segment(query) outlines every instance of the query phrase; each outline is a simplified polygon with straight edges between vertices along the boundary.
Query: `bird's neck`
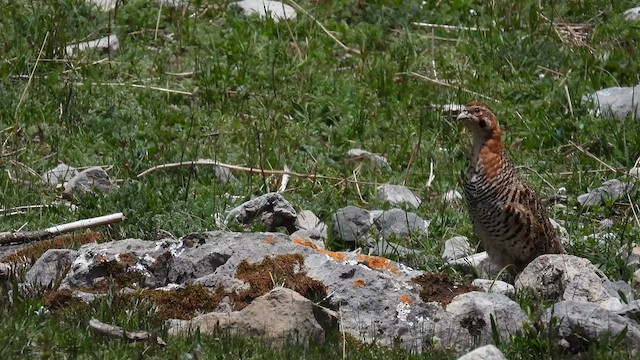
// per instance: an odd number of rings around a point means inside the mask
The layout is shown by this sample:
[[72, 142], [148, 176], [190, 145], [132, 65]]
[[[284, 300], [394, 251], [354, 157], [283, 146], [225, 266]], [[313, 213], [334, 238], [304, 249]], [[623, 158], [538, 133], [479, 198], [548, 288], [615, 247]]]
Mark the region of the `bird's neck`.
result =
[[481, 174], [488, 178], [492, 178], [497, 177], [500, 172], [508, 163], [499, 130], [490, 136], [476, 137], [474, 138], [474, 142], [470, 165], [470, 171], [477, 174]]

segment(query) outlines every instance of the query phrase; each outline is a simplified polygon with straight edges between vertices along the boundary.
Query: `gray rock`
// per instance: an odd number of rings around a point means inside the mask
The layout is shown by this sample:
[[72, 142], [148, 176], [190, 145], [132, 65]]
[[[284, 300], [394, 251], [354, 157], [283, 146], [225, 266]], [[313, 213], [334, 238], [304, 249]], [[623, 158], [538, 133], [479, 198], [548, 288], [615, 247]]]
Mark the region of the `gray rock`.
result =
[[75, 44], [67, 45], [65, 49], [67, 56], [71, 56], [78, 52], [86, 51], [91, 50], [99, 50], [111, 53], [112, 54], [116, 52], [119, 48], [119, 40], [115, 34], [113, 34], [102, 38], [90, 41]]
[[68, 194], [74, 194], [86, 192], [90, 192], [95, 189], [103, 193], [107, 193], [113, 190], [117, 187], [110, 179], [108, 174], [100, 167], [92, 167], [82, 171], [67, 181], [64, 192]]
[[631, 8], [627, 10], [623, 13], [623, 15], [626, 20], [635, 21], [640, 21], [640, 7], [634, 7], [636, 8]]
[[590, 95], [583, 96], [582, 101], [592, 105], [596, 111], [604, 116], [614, 118], [623, 121], [629, 116], [633, 118], [640, 119], [640, 85], [633, 87], [614, 87], [602, 89]]
[[107, 294], [103, 294], [86, 292], [78, 290], [74, 290], [71, 295], [76, 298], [81, 300], [86, 303], [90, 303], [96, 300], [104, 297], [108, 295]]
[[399, 244], [381, 239], [382, 240], [370, 240], [365, 244], [368, 251], [368, 255], [388, 257], [398, 260], [407, 265], [417, 267], [421, 265], [424, 265], [427, 260], [424, 250], [420, 250], [408, 248]]
[[368, 160], [375, 166], [387, 170], [391, 170], [391, 167], [386, 158], [380, 155], [375, 154], [370, 152], [366, 150], [356, 148], [351, 150], [347, 151], [346, 157], [351, 160], [356, 161]]
[[456, 318], [474, 339], [479, 344], [488, 344], [493, 343], [493, 336], [491, 322], [493, 320], [497, 326], [499, 334], [502, 340], [510, 339], [510, 337], [522, 331], [524, 325], [528, 320], [527, 316], [517, 303], [506, 296], [501, 294], [473, 291], [456, 296], [448, 306], [447, 304], [446, 311], [456, 316]]
[[613, 297], [619, 298], [625, 303], [627, 303], [634, 300], [634, 295], [632, 287], [626, 282], [621, 280], [613, 281], [604, 282], [603, 285], [604, 289]]
[[551, 225], [555, 228], [557, 233], [560, 238], [562, 244], [565, 248], [569, 246], [570, 242], [570, 237], [565, 227], [564, 227], [559, 223], [553, 219], [549, 218]]
[[327, 227], [312, 211], [308, 210], [303, 210], [297, 214], [295, 223], [295, 227], [299, 230], [313, 230], [319, 233], [321, 238], [325, 240], [328, 238], [327, 233]]
[[383, 239], [403, 238], [413, 234], [428, 236], [429, 221], [422, 219], [414, 213], [405, 211], [400, 209], [395, 208], [384, 212], [379, 216], [374, 219], [374, 224], [380, 233]]
[[11, 273], [11, 265], [6, 263], [0, 263], [0, 279], [7, 279]]
[[569, 352], [577, 353], [586, 351], [589, 344], [598, 343], [606, 336], [610, 336], [614, 338], [625, 331], [622, 342], [633, 354], [637, 354], [640, 341], [640, 331], [631, 320], [592, 303], [570, 300], [566, 300], [553, 305], [545, 314], [542, 319], [544, 323], [551, 324], [552, 317], [557, 319], [558, 324], [553, 327], [557, 327], [559, 335]]
[[383, 202], [387, 202], [393, 206], [397, 206], [404, 203], [411, 205], [414, 208], [418, 208], [422, 201], [408, 188], [406, 186], [385, 184], [377, 188], [377, 199]]
[[447, 203], [455, 203], [461, 200], [462, 200], [462, 196], [458, 191], [454, 190], [451, 190], [442, 195], [443, 201]]
[[334, 240], [348, 244], [362, 244], [366, 242], [366, 238], [368, 237], [370, 228], [373, 226], [373, 221], [368, 211], [354, 206], [348, 206], [338, 210], [332, 217], [332, 232]]
[[98, 8], [99, 9], [103, 11], [110, 11], [116, 8], [117, 0], [86, 0], [87, 3], [91, 4], [95, 4]]
[[236, 221], [244, 225], [249, 225], [258, 222], [263, 225], [266, 231], [273, 231], [280, 227], [284, 227], [291, 233], [296, 232], [295, 224], [297, 215], [295, 210], [291, 204], [285, 200], [283, 196], [277, 193], [268, 193], [244, 203], [237, 207], [227, 212], [227, 219]]
[[640, 326], [640, 300], [634, 300], [627, 304], [621, 309], [616, 313], [619, 315], [627, 318], [635, 322], [636, 327]]
[[216, 177], [220, 182], [224, 184], [238, 185], [241, 183], [240, 182], [233, 174], [229, 169], [224, 167], [223, 167], [218, 166], [214, 167], [214, 172]]
[[464, 257], [468, 256], [472, 254], [472, 250], [467, 237], [463, 236], [456, 236], [447, 240], [446, 240], [441, 253], [441, 259], [446, 263]]
[[512, 285], [506, 282], [498, 280], [480, 279], [474, 279], [470, 285], [476, 286], [484, 291], [488, 293], [494, 293], [501, 294], [507, 296], [513, 296], [515, 293], [515, 287]]
[[71, 265], [78, 256], [80, 252], [70, 249], [49, 249], [37, 260], [25, 275], [25, 284], [35, 289], [52, 288], [57, 282], [61, 282], [67, 271]]
[[257, 14], [261, 18], [271, 17], [276, 22], [285, 19], [293, 20], [296, 18], [297, 14], [294, 8], [279, 1], [259, 0], [245, 0], [229, 4], [231, 8], [240, 9], [244, 14], [249, 15]]
[[58, 165], [54, 168], [44, 173], [42, 176], [43, 181], [51, 186], [55, 186], [59, 184], [63, 184], [78, 174], [78, 172], [75, 168], [70, 166], [63, 163]]
[[613, 220], [609, 219], [603, 219], [599, 221], [598, 231], [602, 231], [612, 227], [614, 224]]
[[628, 193], [633, 190], [632, 184], [626, 184], [616, 179], [611, 179], [603, 183], [602, 186], [592, 190], [588, 193], [578, 196], [577, 200], [581, 206], [597, 206], [602, 205], [605, 201], [609, 202], [613, 202], [623, 197]]
[[634, 177], [638, 179], [640, 179], [640, 167], [634, 166], [628, 172], [629, 175]]
[[[265, 339], [274, 345], [281, 346], [288, 340], [303, 344], [324, 342], [325, 330], [331, 332], [332, 328], [324, 329], [320, 324], [333, 324], [333, 328], [337, 326], [337, 314], [330, 310], [319, 307], [293, 290], [281, 287], [277, 287], [266, 294], [256, 299], [245, 308], [239, 311], [228, 313], [210, 313], [198, 316], [191, 320], [185, 321], [169, 321], [169, 335], [187, 334], [199, 328], [202, 333], [216, 335], [219, 330], [237, 334]], [[333, 318], [330, 322], [325, 319], [317, 320], [316, 315]]]
[[612, 295], [607, 289], [605, 283], [609, 282], [608, 278], [588, 260], [570, 255], [563, 255], [550, 254], [540, 256], [532, 261], [519, 275], [515, 282], [516, 289], [521, 290], [528, 288], [533, 290], [544, 298], [566, 300], [572, 300], [592, 303], [613, 311], [619, 310], [623, 306], [619, 295]]
[[315, 228], [313, 228], [306, 230], [298, 230], [289, 236], [292, 240], [296, 239], [300, 239], [311, 242], [320, 249], [325, 249], [324, 239], [326, 238]]
[[458, 360], [506, 360], [506, 358], [502, 352], [494, 345], [485, 345], [474, 350], [458, 358]]
[[494, 278], [501, 273], [503, 269], [491, 261], [486, 251], [485, 251], [450, 261], [447, 264], [469, 274], [474, 274], [483, 278]]
[[63, 288], [91, 287], [96, 282], [109, 277], [108, 269], [119, 263], [127, 273], [142, 275], [143, 279], [129, 286], [163, 287], [169, 284], [199, 284], [213, 288], [223, 286], [226, 291], [238, 291], [247, 288], [247, 284], [236, 277], [237, 267], [243, 260], [253, 264], [259, 263], [267, 257], [282, 255], [299, 254], [305, 259], [302, 270], [311, 278], [321, 282], [325, 285], [328, 296], [323, 303], [328, 308], [341, 308], [341, 326], [345, 332], [365, 342], [375, 342], [383, 346], [400, 345], [419, 352], [423, 345], [462, 351], [474, 346], [474, 339], [454, 315], [446, 311], [439, 304], [423, 302], [420, 296], [420, 287], [411, 280], [424, 273], [384, 258], [347, 252], [333, 252], [321, 249], [307, 242], [294, 239], [279, 233], [232, 233], [219, 231], [188, 235], [178, 240], [148, 241], [129, 239], [105, 243], [84, 245], [79, 249], [80, 255], [63, 281]]

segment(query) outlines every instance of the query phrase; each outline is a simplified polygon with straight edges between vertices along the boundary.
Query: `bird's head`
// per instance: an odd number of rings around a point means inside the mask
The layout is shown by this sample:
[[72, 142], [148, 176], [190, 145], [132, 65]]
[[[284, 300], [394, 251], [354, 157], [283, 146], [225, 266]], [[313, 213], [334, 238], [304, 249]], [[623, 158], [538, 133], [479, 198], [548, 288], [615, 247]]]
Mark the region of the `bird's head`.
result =
[[475, 140], [500, 139], [501, 132], [496, 117], [488, 106], [479, 102], [472, 102], [467, 104], [462, 112], [457, 116], [457, 120], [463, 122], [472, 133]]

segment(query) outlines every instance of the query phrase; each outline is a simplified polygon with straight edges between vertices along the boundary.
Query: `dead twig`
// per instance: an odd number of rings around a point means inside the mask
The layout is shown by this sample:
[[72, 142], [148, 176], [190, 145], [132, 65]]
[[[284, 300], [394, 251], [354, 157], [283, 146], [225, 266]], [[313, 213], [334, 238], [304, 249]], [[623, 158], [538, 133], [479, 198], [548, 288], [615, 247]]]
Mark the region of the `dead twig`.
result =
[[293, 177], [304, 178], [312, 180], [322, 179], [326, 180], [352, 183], [356, 183], [362, 185], [380, 185], [380, 183], [358, 181], [347, 178], [341, 178], [315, 174], [311, 174], [299, 173], [291, 171], [275, 170], [271, 170], [227, 164], [216, 161], [205, 159], [201, 159], [193, 161], [186, 161], [175, 163], [169, 163], [155, 166], [140, 173], [136, 176], [139, 178], [154, 172], [164, 169], [195, 166], [216, 166], [238, 171], [246, 172], [263, 175], [275, 175], [279, 176], [288, 175]]
[[37, 68], [41, 58], [46, 43], [50, 32], [47, 32], [42, 43], [39, 53], [33, 68], [29, 77], [29, 79], [20, 97], [14, 113], [14, 118], [17, 118], [18, 111], [21, 105], [25, 99], [28, 90], [32, 82], [34, 74]]
[[152, 333], [144, 331], [126, 331], [121, 327], [104, 323], [94, 318], [89, 321], [89, 328], [94, 334], [114, 339], [119, 339], [137, 342], [141, 341], [146, 342], [153, 342], [162, 347], [166, 346], [166, 343], [158, 336]]
[[69, 232], [82, 229], [87, 229], [116, 223], [125, 220], [125, 216], [121, 213], [107, 215], [93, 218], [85, 219], [69, 223], [54, 226], [46, 229], [33, 231], [4, 232], [0, 233], [0, 245], [14, 243], [22, 243], [47, 239], [63, 233]]
[[[195, 93], [191, 92], [160, 87], [136, 84], [116, 83], [88, 83], [92, 86], [118, 86], [138, 88], [152, 90], [169, 93], [189, 96], [193, 96]], [[73, 85], [79, 86], [83, 86], [87, 83], [80, 82], [77, 82]]]
[[450, 84], [439, 80], [433, 79], [421, 74], [414, 72], [408, 72], [406, 73], [399, 73], [396, 75], [409, 75], [417, 77], [424, 80], [428, 81], [437, 85], [451, 88], [471, 94], [497, 103], [501, 101], [479, 93], [469, 90], [460, 86]]
[[615, 168], [609, 165], [585, 149], [581, 146], [576, 144], [573, 142], [569, 140], [569, 143], [573, 146], [580, 152], [595, 160], [609, 170], [614, 172], [618, 172], [619, 171]]
[[415, 22], [411, 23], [415, 26], [429, 28], [433, 29], [435, 28], [447, 30], [466, 31], [480, 31], [485, 32], [490, 30], [486, 28], [485, 28], [458, 26], [457, 26], [442, 24], [423, 23], [417, 22]]
[[289, 4], [290, 3], [300, 11], [311, 18], [330, 38], [346, 51], [357, 55], [361, 55], [361, 51], [349, 47], [343, 43], [338, 39], [312, 15], [308, 11], [292, 0], [289, 0]]

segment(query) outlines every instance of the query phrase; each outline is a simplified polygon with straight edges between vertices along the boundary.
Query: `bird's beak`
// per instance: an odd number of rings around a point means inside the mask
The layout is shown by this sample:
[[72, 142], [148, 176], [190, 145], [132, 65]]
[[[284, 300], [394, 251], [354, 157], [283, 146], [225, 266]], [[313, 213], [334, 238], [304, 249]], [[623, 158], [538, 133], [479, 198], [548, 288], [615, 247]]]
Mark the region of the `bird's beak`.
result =
[[457, 116], [456, 120], [459, 121], [463, 120], [471, 118], [470, 117], [469, 112], [467, 110], [464, 110]]

